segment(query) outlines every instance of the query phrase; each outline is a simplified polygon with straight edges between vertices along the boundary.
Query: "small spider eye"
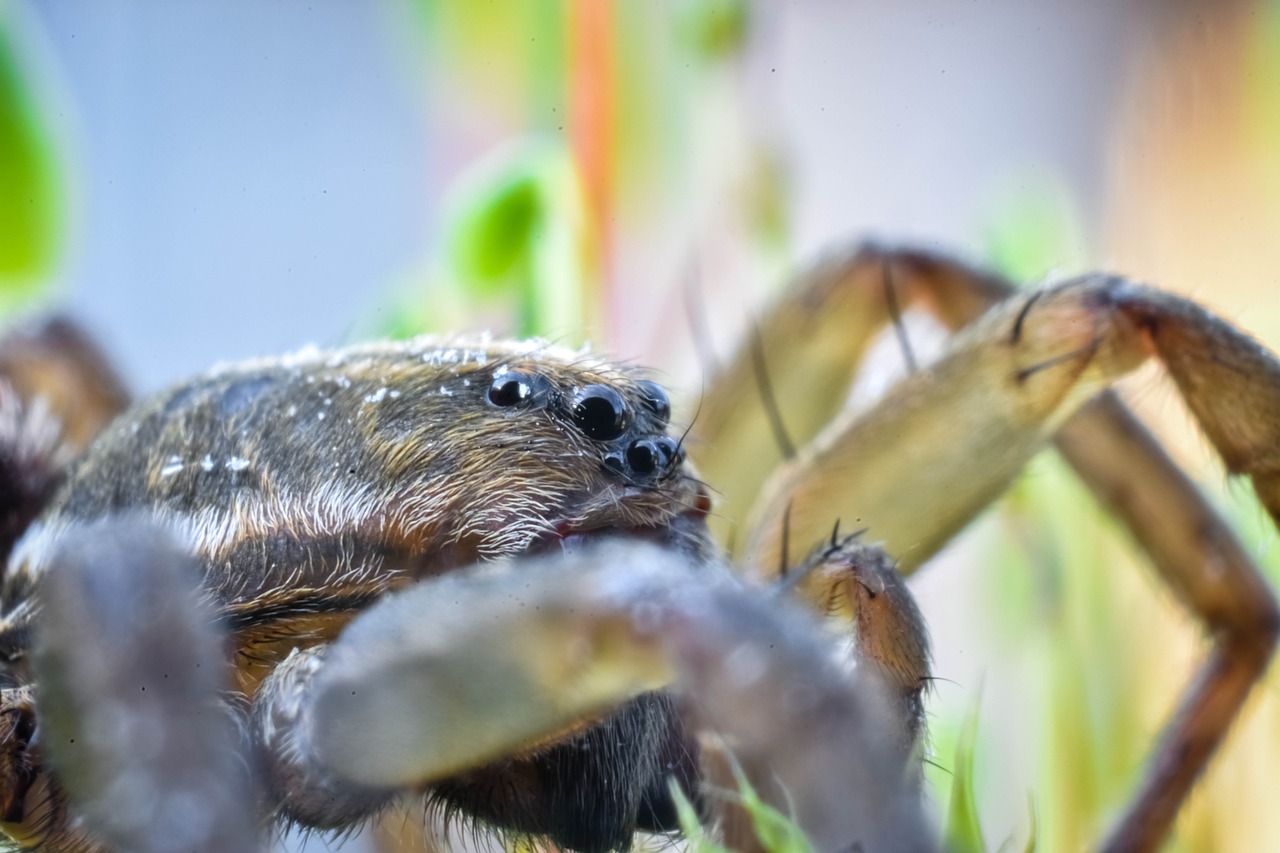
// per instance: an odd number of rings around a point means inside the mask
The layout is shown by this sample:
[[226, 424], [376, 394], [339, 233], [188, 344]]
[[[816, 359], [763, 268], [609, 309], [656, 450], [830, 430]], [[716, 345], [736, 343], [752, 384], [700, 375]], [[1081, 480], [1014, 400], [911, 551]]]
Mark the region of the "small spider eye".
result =
[[662, 436], [651, 439], [642, 439], [632, 442], [626, 452], [626, 461], [634, 474], [648, 475], [660, 470], [665, 471], [669, 469], [673, 461], [681, 452], [674, 439], [668, 436]]
[[516, 371], [508, 370], [495, 374], [487, 392], [488, 403], [496, 407], [505, 408], [537, 402], [546, 390], [547, 381], [541, 377]]
[[648, 439], [644, 439], [633, 442], [626, 451], [626, 458], [629, 465], [635, 473], [643, 475], [651, 474], [657, 469], [659, 462], [659, 452], [654, 442]]
[[607, 441], [617, 438], [625, 431], [627, 424], [627, 411], [624, 400], [618, 392], [612, 388], [604, 385], [590, 385], [581, 389], [575, 397], [572, 408], [572, 417], [579, 429], [590, 438], [601, 441]]
[[669, 398], [665, 390], [657, 383], [647, 380], [639, 380], [637, 386], [643, 403], [654, 415], [657, 419], [665, 425], [669, 420], [671, 411]]

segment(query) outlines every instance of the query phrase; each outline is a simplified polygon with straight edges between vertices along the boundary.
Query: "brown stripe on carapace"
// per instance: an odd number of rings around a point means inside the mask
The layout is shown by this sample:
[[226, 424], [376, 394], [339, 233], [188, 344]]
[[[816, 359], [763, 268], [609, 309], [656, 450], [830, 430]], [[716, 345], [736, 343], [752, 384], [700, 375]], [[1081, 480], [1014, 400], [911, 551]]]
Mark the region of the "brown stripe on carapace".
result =
[[309, 601], [320, 591], [339, 602], [362, 596], [365, 601], [418, 579], [447, 572], [477, 561], [476, 543], [465, 539], [450, 545], [436, 544], [424, 555], [420, 536], [395, 535], [398, 531], [359, 530], [310, 536], [286, 532], [247, 537], [235, 542], [214, 560], [204, 558], [204, 584], [217, 608], [234, 630], [253, 621], [257, 612], [268, 614], [283, 608], [294, 613], [301, 606], [288, 603]]
[[297, 537], [281, 534], [240, 540], [226, 553], [224, 566], [206, 566], [205, 586], [213, 597], [231, 644], [229, 654], [235, 657], [237, 687], [250, 695], [273, 668], [291, 652], [334, 639], [353, 617], [383, 594], [404, 587], [429, 573], [439, 573], [475, 561], [475, 547], [458, 546], [445, 560], [445, 549], [433, 549], [429, 562], [407, 541], [389, 541], [382, 535], [355, 532], [338, 535]]

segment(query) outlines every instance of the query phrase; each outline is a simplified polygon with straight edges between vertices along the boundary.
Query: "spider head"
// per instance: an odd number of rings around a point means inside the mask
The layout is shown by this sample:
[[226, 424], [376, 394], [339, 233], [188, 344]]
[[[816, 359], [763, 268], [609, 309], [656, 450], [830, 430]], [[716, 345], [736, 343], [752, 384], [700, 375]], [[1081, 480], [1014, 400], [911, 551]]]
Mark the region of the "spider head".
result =
[[[398, 380], [398, 398], [384, 401], [369, 445], [391, 490], [387, 502], [398, 524], [439, 567], [441, 553], [456, 555], [448, 562], [459, 563], [576, 545], [601, 536], [618, 534], [649, 539], [676, 547], [698, 558], [711, 551], [704, 523], [711, 502], [688, 463], [678, 434], [672, 434], [668, 397], [661, 387], [634, 370], [541, 343], [519, 343], [471, 351], [461, 346], [460, 365], [440, 383], [441, 370], [405, 372]], [[436, 341], [430, 352], [441, 352]]]

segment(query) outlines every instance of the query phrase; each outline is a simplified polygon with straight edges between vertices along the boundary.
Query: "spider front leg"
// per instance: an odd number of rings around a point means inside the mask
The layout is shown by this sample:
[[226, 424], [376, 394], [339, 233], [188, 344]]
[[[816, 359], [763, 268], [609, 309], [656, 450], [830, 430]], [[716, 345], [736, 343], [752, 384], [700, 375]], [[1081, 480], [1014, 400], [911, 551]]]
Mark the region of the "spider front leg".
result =
[[[1200, 617], [1213, 636], [1215, 647], [1161, 741], [1147, 778], [1107, 844], [1110, 849], [1153, 849], [1167, 833], [1184, 798], [1269, 661], [1280, 625], [1274, 594], [1225, 524], [1112, 394], [1099, 391], [1150, 356], [1162, 360], [1206, 433], [1233, 471], [1248, 474], [1273, 518], [1280, 518], [1280, 461], [1274, 427], [1280, 420], [1280, 361], [1248, 337], [1186, 300], [1113, 278], [1094, 275], [1010, 299], [962, 331], [942, 360], [906, 378], [868, 413], [841, 415], [771, 481], [746, 547], [756, 571], [767, 574], [779, 565], [784, 515], [793, 538], [813, 538], [835, 518], [856, 519], [909, 569], [920, 564], [1002, 491], [1032, 455], [1059, 429], [1058, 445], [1092, 490], [1119, 513], [1179, 599]], [[947, 286], [925, 297], [964, 290], [963, 268], [951, 265]], [[947, 300], [934, 299], [934, 307], [944, 320], [962, 319], [944, 309]], [[989, 280], [974, 280], [973, 295], [990, 294]]]
[[[307, 678], [293, 722], [301, 731], [287, 750], [293, 779], [337, 777], [363, 790], [416, 789], [447, 796], [459, 782], [497, 772], [505, 813], [488, 813], [472, 801], [467, 809], [511, 832], [545, 836], [574, 850], [625, 849], [635, 829], [674, 830], [668, 788], [672, 778], [710, 812], [723, 812], [719, 795], [705, 794], [692, 777], [705, 771], [699, 733], [717, 731], [755, 786], [809, 833], [817, 849], [921, 850], [935, 847], [913, 790], [910, 760], [899, 747], [896, 718], [871, 678], [852, 678], [832, 664], [830, 648], [805, 615], [764, 590], [749, 590], [711, 566], [692, 571], [681, 555], [621, 541], [580, 554], [523, 560], [507, 567], [481, 567], [425, 582], [391, 596], [351, 624]], [[543, 757], [559, 748], [609, 750], [616, 744], [639, 745], [630, 768], [606, 754], [611, 773], [598, 811], [624, 812], [624, 831], [575, 837], [522, 806], [545, 807], [537, 770]], [[583, 739], [621, 719], [626, 727], [596, 741]], [[579, 778], [568, 794], [580, 799], [592, 790]]]
[[[60, 853], [88, 853], [108, 849], [148, 852], [183, 850], [211, 853], [258, 850], [261, 831], [252, 757], [248, 754], [242, 711], [224, 694], [231, 677], [209, 607], [199, 600], [194, 563], [163, 528], [137, 520], [118, 519], [92, 524], [66, 537], [40, 581], [39, 612], [33, 668], [40, 696], [27, 742], [28, 765], [36, 775], [6, 831], [22, 844]], [[12, 734], [5, 747], [18, 745]]]

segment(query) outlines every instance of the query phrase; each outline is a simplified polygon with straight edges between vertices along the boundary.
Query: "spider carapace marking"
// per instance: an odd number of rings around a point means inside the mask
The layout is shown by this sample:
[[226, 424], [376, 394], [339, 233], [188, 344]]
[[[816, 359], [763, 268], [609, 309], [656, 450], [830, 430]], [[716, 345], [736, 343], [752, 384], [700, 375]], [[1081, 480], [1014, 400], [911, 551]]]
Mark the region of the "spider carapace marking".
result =
[[[0, 641], [12, 684], [21, 684], [40, 580], [63, 538], [104, 519], [141, 514], [174, 531], [197, 561], [204, 594], [232, 638], [237, 689], [250, 696], [270, 670], [294, 650], [330, 640], [360, 610], [387, 592], [476, 561], [576, 545], [609, 532], [652, 539], [702, 560], [710, 551], [703, 522], [709, 498], [684, 463], [684, 451], [668, 432], [669, 404], [662, 389], [636, 372], [549, 345], [418, 339], [228, 366], [171, 389], [128, 410], [102, 433], [14, 549], [4, 581]], [[550, 836], [573, 848], [591, 850], [622, 846], [637, 828], [672, 829], [664, 778], [654, 769], [628, 774], [651, 788], [618, 792], [605, 783], [580, 789], [602, 792], [597, 799], [564, 791], [568, 779], [621, 777], [619, 763], [686, 763], [684, 736], [664, 698], [643, 696], [598, 726], [587, 726], [575, 742], [440, 785], [436, 797], [500, 827]], [[11, 773], [2, 817], [12, 835], [33, 842], [21, 828], [37, 816], [53, 832], [44, 849], [76, 849], [71, 829], [46, 815], [64, 807], [52, 785], [33, 785], [40, 768]], [[7, 767], [25, 766], [31, 732], [13, 730], [5, 744]], [[514, 787], [524, 793], [498, 802], [498, 791]]]

